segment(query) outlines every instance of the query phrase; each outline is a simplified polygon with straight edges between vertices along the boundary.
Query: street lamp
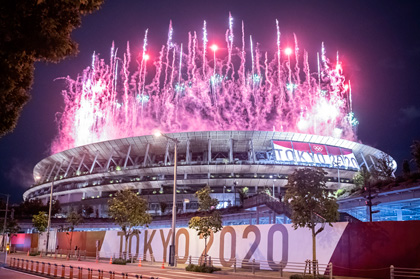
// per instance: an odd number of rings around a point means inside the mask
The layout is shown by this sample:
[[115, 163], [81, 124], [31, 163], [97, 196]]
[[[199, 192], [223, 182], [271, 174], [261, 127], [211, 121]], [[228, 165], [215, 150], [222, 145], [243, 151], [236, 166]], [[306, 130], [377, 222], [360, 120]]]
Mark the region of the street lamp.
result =
[[46, 255], [48, 255], [49, 238], [50, 234], [51, 220], [52, 202], [53, 193], [54, 181], [54, 176], [51, 183], [50, 196], [49, 207], [48, 220], [47, 231], [46, 248]]
[[169, 257], [169, 265], [174, 267], [175, 263], [175, 241], [176, 233], [175, 235], [176, 221], [176, 195], [177, 173], [177, 146], [179, 142], [179, 140], [170, 137], [164, 134], [159, 131], [158, 131], [154, 133], [155, 137], [159, 137], [161, 136], [174, 143], [175, 147], [174, 148], [174, 171], [173, 192], [173, 199], [172, 220], [172, 242], [170, 246]]

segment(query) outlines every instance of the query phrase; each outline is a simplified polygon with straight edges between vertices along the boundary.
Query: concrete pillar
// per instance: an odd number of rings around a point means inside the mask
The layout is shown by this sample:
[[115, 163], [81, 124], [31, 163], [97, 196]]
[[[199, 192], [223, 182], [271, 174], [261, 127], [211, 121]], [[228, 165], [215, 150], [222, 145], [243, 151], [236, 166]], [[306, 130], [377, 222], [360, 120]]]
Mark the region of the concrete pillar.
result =
[[370, 217], [369, 206], [366, 206], [366, 220], [369, 221], [370, 219]]
[[396, 210], [397, 214], [397, 221], [402, 221], [403, 219], [402, 213], [402, 209], [398, 209]]
[[232, 163], [233, 163], [234, 160], [233, 155], [233, 140], [234, 139], [230, 138], [228, 143], [229, 147], [229, 162]]
[[191, 162], [190, 144], [190, 140], [188, 139], [186, 142], [186, 164], [190, 164]]
[[211, 144], [211, 140], [209, 137], [208, 142], [208, 156], [207, 154], [208, 158], [206, 159], [208, 159], [208, 163], [211, 163], [212, 161], [212, 157]]
[[257, 206], [256, 215], [256, 224], [259, 225], [259, 209]]

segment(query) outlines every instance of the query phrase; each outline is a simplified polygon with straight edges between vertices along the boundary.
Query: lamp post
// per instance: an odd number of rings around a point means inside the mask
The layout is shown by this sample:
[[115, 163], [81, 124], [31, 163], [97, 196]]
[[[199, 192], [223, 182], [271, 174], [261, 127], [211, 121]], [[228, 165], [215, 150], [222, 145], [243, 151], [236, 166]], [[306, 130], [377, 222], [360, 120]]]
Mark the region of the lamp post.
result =
[[174, 171], [173, 192], [173, 198], [172, 219], [172, 227], [171, 225], [172, 233], [172, 241], [170, 246], [169, 257], [169, 265], [174, 267], [175, 263], [175, 246], [176, 240], [175, 242], [176, 233], [175, 235], [176, 223], [176, 195], [177, 173], [177, 146], [179, 142], [176, 138], [172, 138], [158, 131], [154, 134], [157, 137], [163, 136], [165, 138], [173, 142], [175, 146], [174, 149]]
[[48, 220], [47, 231], [46, 248], [46, 255], [48, 255], [49, 238], [50, 234], [51, 220], [52, 202], [53, 192], [54, 182], [54, 178], [53, 178], [51, 183], [50, 196], [49, 207]]
[[221, 208], [225, 208], [225, 192], [226, 186], [223, 186], [223, 207]]
[[335, 162], [334, 165], [337, 166], [337, 177], [338, 175], [337, 180], [338, 184], [338, 188], [340, 188], [341, 182], [340, 176], [340, 172], [339, 167], [340, 169], [340, 164], [339, 162]]
[[[4, 221], [3, 226], [3, 239], [2, 247], [4, 250], [4, 248], [6, 241], [6, 230], [7, 220], [7, 216], [9, 200], [10, 195], [8, 194], [0, 194], [6, 196], [6, 205]], [[6, 256], [7, 254], [7, 249], [6, 251]]]
[[273, 184], [272, 191], [273, 195], [272, 193], [273, 198], [275, 198], [275, 185], [276, 179], [273, 179]]

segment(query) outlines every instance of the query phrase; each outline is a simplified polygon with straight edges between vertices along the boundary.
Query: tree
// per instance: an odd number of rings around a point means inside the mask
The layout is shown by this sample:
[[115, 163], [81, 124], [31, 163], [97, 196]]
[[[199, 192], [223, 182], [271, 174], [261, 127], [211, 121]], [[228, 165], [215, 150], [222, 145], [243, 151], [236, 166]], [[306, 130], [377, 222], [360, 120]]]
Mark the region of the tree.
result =
[[164, 214], [168, 205], [168, 204], [164, 202], [161, 202], [159, 203], [160, 207], [161, 213]]
[[41, 200], [37, 199], [28, 199], [19, 204], [19, 205], [16, 209], [16, 213], [15, 211], [16, 216], [22, 217], [23, 218], [28, 217], [32, 217], [32, 216], [37, 214], [41, 211], [48, 211], [48, 208], [43, 204]]
[[381, 153], [380, 157], [379, 157], [375, 166], [376, 166], [376, 175], [378, 178], [387, 179], [393, 179], [394, 177], [394, 170], [395, 172], [394, 165], [394, 160], [388, 155], [384, 153]]
[[196, 230], [198, 235], [203, 237], [205, 241], [204, 257], [207, 258], [207, 239], [211, 234], [219, 231], [223, 228], [222, 223], [222, 219], [219, 212], [214, 210], [216, 205], [219, 203], [217, 199], [211, 198], [210, 193], [211, 191], [209, 185], [194, 193], [198, 199], [199, 207], [199, 211], [203, 212], [205, 216], [196, 216], [191, 218], [189, 222], [189, 228]]
[[414, 161], [419, 171], [420, 171], [420, 142], [419, 140], [415, 140], [411, 146], [411, 153], [413, 157], [413, 161]]
[[408, 160], [404, 160], [402, 166], [402, 171], [404, 176], [407, 177], [409, 176], [411, 172], [410, 165], [410, 164]]
[[83, 205], [81, 209], [82, 216], [83, 215], [85, 218], [89, 218], [94, 212], [93, 208], [91, 207], [93, 206], [87, 205]]
[[[49, 201], [48, 203], [44, 205], [40, 199], [27, 199], [17, 206], [15, 213], [16, 216], [22, 218], [32, 218], [34, 214], [35, 215], [39, 213], [41, 211], [48, 212], [49, 210]], [[61, 211], [61, 205], [59, 201], [60, 200], [53, 200], [52, 207], [51, 215], [53, 216]]]
[[[59, 200], [54, 200], [53, 198], [51, 212], [51, 216], [55, 216], [57, 214], [61, 211], [61, 204]], [[48, 205], [47, 203], [46, 208], [49, 208], [49, 204]]]
[[34, 215], [33, 214], [32, 222], [35, 229], [41, 234], [46, 231], [48, 224], [48, 216], [46, 212], [42, 211], [41, 210], [38, 214]]
[[81, 17], [98, 9], [104, 0], [76, 0], [72, 1], [56, 0], [39, 0], [35, 1], [15, 0], [12, 1], [4, 1], [0, 7], [0, 71], [2, 75], [0, 82], [0, 105], [2, 109], [0, 113], [0, 137], [13, 130], [17, 123], [21, 110], [30, 98], [29, 91], [33, 82], [34, 63], [38, 61], [57, 62], [68, 56], [78, 54], [78, 45], [70, 36], [73, 30], [81, 25]]
[[207, 186], [199, 190], [195, 193], [195, 197], [199, 198], [198, 199], [199, 207], [198, 211], [208, 212], [216, 207], [219, 202], [218, 201], [216, 198], [211, 198], [211, 190], [209, 186]]
[[125, 252], [124, 258], [126, 258], [128, 241], [129, 237], [134, 234], [139, 232], [135, 227], [146, 226], [151, 223], [152, 219], [151, 215], [147, 213], [148, 205], [147, 201], [143, 198], [137, 195], [129, 189], [125, 189], [117, 193], [114, 198], [108, 200], [109, 209], [108, 213], [111, 218], [114, 219], [114, 223], [120, 226], [123, 233], [125, 237]]
[[[19, 232], [21, 228], [19, 226], [16, 220], [16, 219], [8, 217], [6, 221], [6, 228], [5, 233], [10, 237], [15, 234]], [[3, 225], [1, 225], [0, 232], [2, 235], [3, 233]], [[0, 223], [3, 224], [4, 222], [4, 218], [2, 218], [1, 220], [0, 218]]]
[[364, 166], [362, 166], [359, 171], [359, 172], [356, 173], [353, 178], [354, 182], [355, 185], [359, 187], [363, 187], [367, 185], [368, 182], [370, 182], [372, 176], [370, 171]]
[[241, 206], [243, 206], [244, 201], [248, 196], [249, 188], [247, 187], [243, 187], [245, 188], [241, 188], [237, 190], [238, 192]]
[[72, 240], [75, 227], [77, 227], [81, 222], [82, 224], [84, 220], [83, 218], [80, 214], [75, 211], [71, 211], [67, 216], [66, 221], [68, 223], [68, 227], [67, 227], [63, 230], [67, 231], [66, 235], [70, 235], [69, 244], [69, 249], [72, 250]]
[[[338, 205], [335, 198], [329, 192], [326, 186], [326, 180], [325, 176], [326, 172], [321, 169], [315, 168], [303, 168], [301, 169], [296, 169], [289, 177], [286, 185], [287, 189], [284, 199], [287, 204], [291, 207], [292, 211], [291, 218], [294, 229], [306, 227], [310, 229], [312, 233], [314, 275], [316, 275], [316, 237], [324, 228], [326, 222], [332, 227], [332, 222], [338, 221]], [[318, 223], [322, 223], [321, 227], [316, 227]]]

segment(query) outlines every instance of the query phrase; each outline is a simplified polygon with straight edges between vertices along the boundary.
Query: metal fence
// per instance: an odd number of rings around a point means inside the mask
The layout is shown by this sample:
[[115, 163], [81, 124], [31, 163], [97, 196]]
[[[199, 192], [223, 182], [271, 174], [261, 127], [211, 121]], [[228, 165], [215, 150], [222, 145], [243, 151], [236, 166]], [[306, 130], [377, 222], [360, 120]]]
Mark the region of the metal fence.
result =
[[[333, 267], [332, 263], [326, 264], [321, 264], [308, 260], [303, 263], [291, 262], [283, 263], [285, 262], [263, 261], [258, 261], [254, 259], [238, 259], [234, 258], [228, 260], [203, 256], [199, 257], [195, 257], [189, 256], [187, 261], [183, 260], [182, 263], [200, 265], [205, 264], [210, 266], [223, 267], [223, 270], [233, 272], [249, 272], [253, 274], [270, 271], [278, 272], [279, 277], [283, 277], [285, 272], [292, 273], [312, 274], [315, 267], [315, 273], [320, 274], [329, 275], [329, 278], [333, 278]], [[181, 262], [178, 256], [176, 258], [176, 263]]]
[[420, 278], [420, 269], [418, 268], [412, 268], [394, 267], [392, 264], [390, 267], [390, 279], [403, 278]]
[[58, 277], [68, 279], [91, 279], [95, 278], [102, 279], [159, 279], [158, 277], [148, 276], [137, 274], [110, 271], [98, 269], [85, 268], [79, 267], [74, 267], [70, 265], [56, 264], [52, 264], [47, 262], [30, 260], [12, 257], [10, 257], [9, 262], [9, 267], [13, 269], [19, 270], [30, 273], [51, 277]]

